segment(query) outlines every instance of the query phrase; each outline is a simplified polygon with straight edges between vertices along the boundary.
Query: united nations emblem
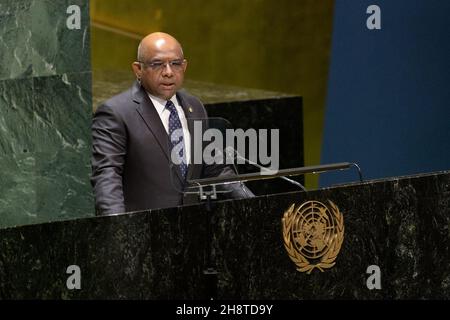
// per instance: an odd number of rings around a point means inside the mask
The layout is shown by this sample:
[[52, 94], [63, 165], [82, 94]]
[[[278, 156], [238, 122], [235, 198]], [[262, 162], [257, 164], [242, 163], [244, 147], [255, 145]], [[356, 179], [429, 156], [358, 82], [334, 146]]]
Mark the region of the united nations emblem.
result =
[[335, 204], [328, 200], [330, 207], [318, 201], [307, 201], [295, 209], [295, 204], [292, 204], [284, 213], [282, 220], [284, 245], [290, 258], [297, 266], [297, 271], [310, 273], [316, 268], [322, 271], [335, 265], [335, 260], [340, 250], [344, 237], [344, 225], [343, 216]]

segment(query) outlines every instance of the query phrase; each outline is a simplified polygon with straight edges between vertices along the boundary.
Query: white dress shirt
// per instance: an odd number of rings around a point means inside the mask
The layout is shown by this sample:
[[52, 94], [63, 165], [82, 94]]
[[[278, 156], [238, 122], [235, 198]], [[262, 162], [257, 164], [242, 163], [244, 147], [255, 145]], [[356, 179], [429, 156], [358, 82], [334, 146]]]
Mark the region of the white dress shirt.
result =
[[[184, 138], [184, 149], [186, 154], [186, 158], [187, 164], [190, 164], [190, 152], [191, 154], [190, 145], [191, 140], [186, 118], [184, 112], [178, 101], [175, 94], [170, 100], [172, 101], [175, 106], [182, 126]], [[164, 127], [168, 135], [169, 133], [169, 123], [170, 111], [165, 107], [167, 102], [167, 101], [152, 95], [149, 92], [148, 95], [158, 113]]]

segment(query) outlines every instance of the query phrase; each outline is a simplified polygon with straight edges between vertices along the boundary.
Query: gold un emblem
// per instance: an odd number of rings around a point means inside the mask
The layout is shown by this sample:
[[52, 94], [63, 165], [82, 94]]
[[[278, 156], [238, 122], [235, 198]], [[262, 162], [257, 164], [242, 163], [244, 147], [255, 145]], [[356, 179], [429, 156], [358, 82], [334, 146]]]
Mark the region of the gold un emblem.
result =
[[297, 271], [310, 273], [316, 268], [323, 272], [323, 269], [330, 268], [335, 265], [335, 260], [341, 248], [344, 237], [344, 225], [343, 216], [339, 211], [338, 207], [328, 199], [329, 207], [318, 201], [307, 201], [295, 209], [295, 204], [292, 204], [284, 213], [282, 220], [284, 245], [290, 258], [297, 266]]

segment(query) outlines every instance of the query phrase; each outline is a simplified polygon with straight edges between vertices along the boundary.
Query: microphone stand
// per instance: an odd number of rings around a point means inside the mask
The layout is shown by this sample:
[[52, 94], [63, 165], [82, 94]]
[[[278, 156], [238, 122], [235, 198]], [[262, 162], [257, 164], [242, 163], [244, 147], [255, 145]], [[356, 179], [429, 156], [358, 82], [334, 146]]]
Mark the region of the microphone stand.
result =
[[[227, 147], [227, 155], [231, 152], [236, 155], [236, 158], [240, 159], [264, 171], [269, 172], [270, 170], [250, 160], [243, 157], [234, 149], [230, 147]], [[307, 190], [303, 185], [296, 181], [291, 179], [284, 176], [280, 176], [278, 177], [288, 182], [297, 186], [302, 190], [306, 192], [307, 192]], [[232, 163], [234, 168], [237, 174], [237, 169], [233, 161]]]
[[212, 245], [211, 245], [213, 238], [212, 233], [213, 205], [212, 200], [217, 198], [216, 186], [212, 185], [210, 190], [205, 190], [203, 186], [199, 186], [199, 190], [200, 200], [206, 200], [204, 204], [205, 204], [206, 212], [205, 218], [206, 218], [205, 224], [206, 228], [206, 239], [205, 237], [206, 247], [205, 268], [203, 272], [207, 296], [206, 299], [213, 300], [217, 299], [217, 292], [218, 272], [212, 257]]

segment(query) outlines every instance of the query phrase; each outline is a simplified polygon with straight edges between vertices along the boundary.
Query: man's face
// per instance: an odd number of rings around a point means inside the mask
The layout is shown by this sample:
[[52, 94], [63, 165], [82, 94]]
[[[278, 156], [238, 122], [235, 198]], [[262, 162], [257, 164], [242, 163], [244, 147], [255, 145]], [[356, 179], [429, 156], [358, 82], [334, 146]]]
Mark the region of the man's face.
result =
[[178, 44], [170, 41], [161, 41], [150, 48], [147, 51], [145, 55], [145, 61], [140, 61], [140, 63], [134, 63], [133, 66], [135, 72], [141, 80], [141, 83], [146, 90], [151, 94], [165, 100], [169, 100], [183, 84], [185, 70], [187, 66], [187, 62], [183, 57], [181, 49]]

